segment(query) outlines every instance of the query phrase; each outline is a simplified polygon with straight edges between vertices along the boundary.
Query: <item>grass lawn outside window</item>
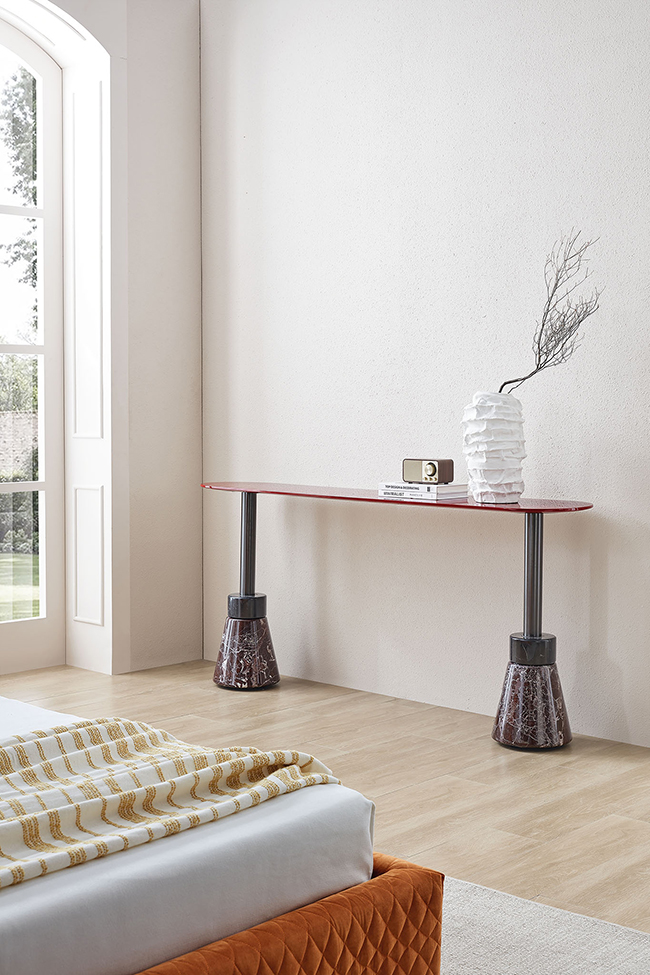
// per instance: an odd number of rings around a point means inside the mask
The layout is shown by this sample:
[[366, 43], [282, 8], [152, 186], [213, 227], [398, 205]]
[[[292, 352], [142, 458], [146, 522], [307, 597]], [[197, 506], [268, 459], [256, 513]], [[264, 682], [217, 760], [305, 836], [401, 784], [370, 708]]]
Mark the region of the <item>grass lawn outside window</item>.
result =
[[0, 622], [38, 617], [40, 612], [39, 605], [39, 558], [37, 554], [0, 553]]

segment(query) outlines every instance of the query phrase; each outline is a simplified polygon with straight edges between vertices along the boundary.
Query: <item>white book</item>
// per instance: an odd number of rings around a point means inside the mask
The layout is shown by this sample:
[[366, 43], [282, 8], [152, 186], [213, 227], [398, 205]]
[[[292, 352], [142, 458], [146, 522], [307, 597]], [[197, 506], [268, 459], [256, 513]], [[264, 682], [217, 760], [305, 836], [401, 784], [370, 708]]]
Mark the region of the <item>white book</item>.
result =
[[451, 500], [461, 500], [467, 498], [467, 490], [451, 494], [447, 493], [442, 495], [437, 495], [433, 493], [405, 492], [400, 491], [379, 490], [377, 495], [381, 498], [396, 500], [420, 502], [421, 503], [434, 503], [438, 501]]
[[463, 496], [467, 494], [468, 486], [466, 483], [453, 483], [443, 484], [427, 483], [397, 482], [383, 482], [379, 484], [379, 492], [389, 491], [412, 495], [426, 495], [439, 498], [447, 496]]

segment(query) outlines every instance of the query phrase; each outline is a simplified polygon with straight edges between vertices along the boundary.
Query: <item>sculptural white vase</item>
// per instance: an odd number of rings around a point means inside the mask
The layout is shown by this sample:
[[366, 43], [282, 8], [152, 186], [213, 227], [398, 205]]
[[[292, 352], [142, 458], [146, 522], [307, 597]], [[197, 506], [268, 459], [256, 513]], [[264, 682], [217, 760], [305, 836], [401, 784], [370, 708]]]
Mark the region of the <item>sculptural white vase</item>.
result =
[[463, 419], [463, 449], [468, 471], [468, 492], [476, 502], [488, 504], [500, 504], [517, 503], [524, 490], [521, 462], [525, 457], [523, 429], [522, 403], [510, 394], [478, 392], [474, 396], [471, 404], [465, 408]]

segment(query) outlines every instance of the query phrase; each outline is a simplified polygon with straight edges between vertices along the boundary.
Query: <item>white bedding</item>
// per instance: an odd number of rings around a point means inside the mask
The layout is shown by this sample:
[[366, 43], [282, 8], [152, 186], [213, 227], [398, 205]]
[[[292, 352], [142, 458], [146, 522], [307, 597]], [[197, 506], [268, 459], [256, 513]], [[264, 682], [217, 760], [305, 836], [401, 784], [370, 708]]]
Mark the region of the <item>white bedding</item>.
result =
[[[237, 815], [97, 860], [0, 890], [0, 975], [31, 975], [44, 970], [56, 975], [128, 975], [370, 878], [372, 867], [373, 804], [358, 793], [341, 786], [316, 786], [278, 797]], [[0, 738], [77, 718], [0, 698]]]

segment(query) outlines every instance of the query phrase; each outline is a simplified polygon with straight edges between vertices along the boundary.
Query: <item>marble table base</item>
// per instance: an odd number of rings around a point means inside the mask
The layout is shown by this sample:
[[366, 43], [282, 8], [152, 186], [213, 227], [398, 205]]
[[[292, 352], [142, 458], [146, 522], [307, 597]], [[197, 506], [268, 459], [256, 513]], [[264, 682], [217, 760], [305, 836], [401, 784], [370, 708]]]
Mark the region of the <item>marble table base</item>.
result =
[[538, 749], [561, 747], [571, 741], [572, 736], [556, 664], [546, 665], [531, 665], [509, 662], [492, 734], [492, 738], [501, 744], [514, 747]]
[[271, 687], [279, 682], [280, 678], [267, 619], [266, 618], [246, 620], [234, 619], [227, 617], [213, 679], [221, 687], [240, 690], [255, 690]]

